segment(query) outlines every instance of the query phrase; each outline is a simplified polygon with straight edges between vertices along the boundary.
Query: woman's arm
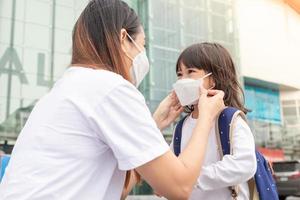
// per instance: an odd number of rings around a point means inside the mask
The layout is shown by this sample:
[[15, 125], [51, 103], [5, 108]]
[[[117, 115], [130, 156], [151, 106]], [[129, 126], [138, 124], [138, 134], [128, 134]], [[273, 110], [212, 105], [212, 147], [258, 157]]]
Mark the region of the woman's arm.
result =
[[[220, 91], [211, 91], [208, 93], [205, 89], [201, 88], [200, 94], [201, 93], [198, 106], [201, 111], [197, 123], [190, 141], [178, 158], [170, 151], [136, 169], [141, 176], [150, 184], [155, 191], [168, 199], [188, 199], [199, 174], [204, 157], [209, 133], [214, 119], [224, 107], [223, 101], [224, 93]], [[212, 95], [212, 97], [208, 97], [208, 95]]]
[[[165, 128], [169, 126], [180, 114], [183, 110], [183, 109], [178, 100], [174, 92], [172, 92], [161, 102], [156, 110], [153, 115], [153, 118], [156, 123], [158, 127], [161, 131]], [[122, 194], [122, 198], [120, 199], [125, 199], [128, 194], [130, 193], [133, 188], [141, 179], [140, 175], [134, 170], [133, 170], [126, 172], [126, 178], [125, 183]], [[129, 180], [129, 183], [126, 187], [126, 181]]]

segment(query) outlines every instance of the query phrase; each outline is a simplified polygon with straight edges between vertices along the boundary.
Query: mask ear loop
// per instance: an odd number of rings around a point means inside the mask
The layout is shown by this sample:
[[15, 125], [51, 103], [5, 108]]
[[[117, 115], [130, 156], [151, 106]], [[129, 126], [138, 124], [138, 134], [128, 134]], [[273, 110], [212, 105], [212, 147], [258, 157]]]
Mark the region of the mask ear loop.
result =
[[[200, 79], [202, 79], [206, 78], [211, 75], [212, 75], [212, 72], [211, 72], [207, 74]], [[215, 87], [215, 83], [214, 85], [207, 89], [208, 90], [210, 90], [214, 88]]]
[[126, 33], [126, 34], [128, 37], [133, 43], [139, 51], [140, 52], [142, 52], [142, 50], [139, 46], [127, 32]]
[[213, 86], [209, 88], [206, 90], [210, 90], [214, 89], [215, 86]]
[[213, 74], [211, 72], [207, 74], [202, 77], [202, 79], [203, 79]]
[[134, 59], [130, 57], [127, 52], [125, 52], [125, 56], [127, 56], [132, 62], [133, 60]]
[[[124, 51], [125, 56], [128, 57], [132, 62], [133, 60], [133, 58], [132, 57], [128, 55], [127, 51]], [[132, 39], [126, 31], [126, 37], [127, 35], [130, 39], [131, 41]]]

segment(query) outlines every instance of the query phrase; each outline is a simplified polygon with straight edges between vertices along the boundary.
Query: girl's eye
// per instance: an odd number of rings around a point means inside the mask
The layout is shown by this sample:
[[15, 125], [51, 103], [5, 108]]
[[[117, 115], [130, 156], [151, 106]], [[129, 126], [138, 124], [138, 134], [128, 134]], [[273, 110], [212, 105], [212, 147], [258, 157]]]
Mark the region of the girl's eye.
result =
[[181, 77], [182, 75], [182, 73], [178, 72], [177, 73], [177, 77]]
[[194, 70], [190, 69], [192, 70], [188, 70], [189, 75], [190, 73], [194, 73], [196, 71]]

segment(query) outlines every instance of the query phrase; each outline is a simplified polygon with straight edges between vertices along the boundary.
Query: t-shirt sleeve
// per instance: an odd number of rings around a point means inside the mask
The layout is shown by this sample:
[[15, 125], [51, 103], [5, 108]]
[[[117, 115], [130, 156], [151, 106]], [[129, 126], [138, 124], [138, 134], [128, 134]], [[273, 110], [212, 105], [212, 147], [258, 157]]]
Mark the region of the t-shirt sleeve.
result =
[[129, 84], [121, 84], [108, 93], [99, 103], [94, 110], [94, 114], [92, 118], [98, 130], [97, 132], [100, 134], [104, 141], [111, 149], [118, 162], [118, 166], [120, 170], [129, 170], [140, 166], [160, 156], [168, 151], [169, 147], [152, 117], [152, 115], [147, 106], [143, 95], [133, 86]]

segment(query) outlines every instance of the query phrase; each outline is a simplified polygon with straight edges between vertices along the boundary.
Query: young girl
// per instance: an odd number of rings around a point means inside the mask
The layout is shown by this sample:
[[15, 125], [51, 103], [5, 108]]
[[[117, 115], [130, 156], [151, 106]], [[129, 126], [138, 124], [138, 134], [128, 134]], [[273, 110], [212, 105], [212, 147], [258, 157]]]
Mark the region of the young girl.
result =
[[[209, 43], [201, 43], [192, 45], [183, 51], [179, 57], [177, 62], [176, 69], [178, 80], [176, 84], [184, 83], [186, 87], [175, 91], [180, 101], [185, 108], [189, 115], [184, 122], [182, 130], [181, 151], [185, 148], [191, 137], [197, 119], [201, 112], [196, 105], [198, 101], [195, 98], [195, 91], [193, 91], [195, 84], [201, 84], [204, 88], [208, 89], [212, 88], [224, 91], [225, 95], [224, 99], [225, 105], [237, 108], [246, 114], [247, 110], [244, 106], [242, 89], [238, 82], [236, 70], [230, 55], [226, 49], [219, 44]], [[238, 200], [248, 200], [250, 197], [248, 185], [247, 181], [254, 176], [256, 169], [255, 145], [253, 136], [250, 129], [245, 121], [240, 117], [238, 117], [233, 128], [233, 136], [231, 146], [233, 150], [233, 154], [222, 157], [219, 152], [217, 138], [219, 133], [215, 130], [215, 126], [212, 127], [204, 161], [200, 176], [191, 195], [190, 199], [195, 200], [203, 199], [208, 200], [227, 200], [232, 199], [231, 192], [229, 186], [237, 186]], [[171, 144], [172, 149], [174, 144]]]

